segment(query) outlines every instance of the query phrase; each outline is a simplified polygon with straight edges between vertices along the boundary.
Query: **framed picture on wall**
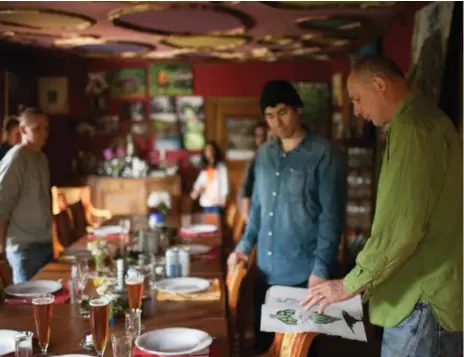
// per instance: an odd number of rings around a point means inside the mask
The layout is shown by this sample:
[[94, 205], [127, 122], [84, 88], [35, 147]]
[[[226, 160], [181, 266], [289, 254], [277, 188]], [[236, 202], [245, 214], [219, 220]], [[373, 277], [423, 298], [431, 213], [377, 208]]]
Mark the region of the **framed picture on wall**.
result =
[[38, 87], [39, 107], [45, 112], [50, 115], [65, 115], [69, 114], [68, 77], [40, 77], [38, 80]]
[[245, 116], [243, 117], [227, 116], [224, 120], [227, 132], [227, 143], [225, 155], [228, 160], [249, 160], [253, 158], [256, 149], [255, 140], [255, 127], [260, 121], [259, 117], [255, 116]]

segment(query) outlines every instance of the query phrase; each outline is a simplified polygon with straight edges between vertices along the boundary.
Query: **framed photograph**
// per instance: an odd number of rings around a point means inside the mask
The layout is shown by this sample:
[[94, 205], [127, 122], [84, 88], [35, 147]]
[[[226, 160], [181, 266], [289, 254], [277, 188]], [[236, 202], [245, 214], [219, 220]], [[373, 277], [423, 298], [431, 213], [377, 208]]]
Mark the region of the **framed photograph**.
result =
[[204, 98], [200, 96], [179, 96], [177, 99], [177, 114], [181, 123], [181, 127], [183, 147], [189, 151], [199, 151], [203, 149], [205, 145], [205, 138], [204, 107]]
[[216, 138], [218, 144], [224, 152], [227, 160], [237, 162], [245, 162], [252, 158], [256, 149], [255, 145], [254, 128], [263, 119], [259, 108], [259, 99], [252, 97], [212, 97], [207, 99], [205, 107], [206, 129], [206, 134], [207, 138]]
[[38, 80], [38, 85], [39, 107], [45, 112], [50, 115], [65, 115], [69, 114], [69, 106], [68, 83], [68, 77], [40, 77]]
[[179, 63], [170, 63], [168, 64], [163, 64], [151, 65], [149, 71], [150, 96], [163, 95], [186, 95], [193, 93], [193, 72], [191, 64]]
[[144, 98], [146, 94], [146, 70], [143, 68], [127, 68], [123, 69], [119, 69], [115, 70], [109, 72], [109, 77], [111, 97], [114, 99], [121, 99]]

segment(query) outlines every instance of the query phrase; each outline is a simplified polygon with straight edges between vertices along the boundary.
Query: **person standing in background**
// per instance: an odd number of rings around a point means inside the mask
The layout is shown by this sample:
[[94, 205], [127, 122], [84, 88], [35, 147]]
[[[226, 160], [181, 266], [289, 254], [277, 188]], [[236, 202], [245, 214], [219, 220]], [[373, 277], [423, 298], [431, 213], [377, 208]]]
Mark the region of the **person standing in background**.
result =
[[0, 163], [0, 260], [5, 260], [5, 255], [13, 271], [13, 282], [17, 284], [29, 280], [46, 264], [52, 260], [52, 224], [50, 190], [48, 161], [42, 150], [47, 141], [49, 128], [48, 119], [43, 111], [33, 108], [24, 110], [20, 117], [21, 144], [12, 147]]
[[7, 121], [5, 128], [5, 137], [4, 141], [0, 145], [0, 160], [4, 159], [3, 158], [10, 149], [21, 142], [21, 137], [19, 121], [15, 118], [12, 118]]
[[[248, 221], [249, 212], [250, 208], [255, 178], [254, 174], [255, 158], [254, 156], [247, 165], [244, 172], [239, 194], [239, 206], [244, 216], [246, 221]], [[258, 124], [255, 128], [255, 141], [257, 150], [267, 139], [268, 133], [268, 129], [267, 124], [264, 122]]]
[[301, 304], [307, 308], [319, 304], [319, 311], [323, 311], [327, 305], [346, 300], [363, 292], [363, 300], [369, 300], [369, 315], [372, 323], [384, 327], [381, 351], [381, 357], [458, 357], [463, 355], [463, 157], [460, 137], [449, 118], [432, 102], [409, 88], [403, 73], [391, 59], [379, 56], [370, 56], [362, 59], [354, 66], [347, 82], [348, 91], [354, 106], [354, 113], [365, 118], [380, 127], [387, 127], [387, 142], [378, 184], [377, 201], [371, 236], [357, 258], [355, 268], [342, 280], [332, 280], [310, 288], [306, 297]]
[[208, 141], [203, 151], [202, 162], [203, 168], [194, 184], [191, 194], [191, 198], [194, 200], [200, 198], [200, 205], [202, 206], [205, 213], [215, 213], [220, 214], [224, 209], [229, 191], [228, 171], [224, 161], [224, 157], [221, 150], [215, 141]]
[[268, 349], [273, 339], [273, 334], [260, 332], [261, 310], [268, 288], [275, 285], [294, 287], [315, 286], [331, 278], [335, 271], [339, 246], [344, 224], [346, 201], [346, 177], [345, 162], [341, 151], [326, 138], [310, 133], [304, 127], [300, 118], [303, 105], [301, 98], [290, 82], [282, 80], [274, 80], [266, 84], [262, 92], [260, 102], [261, 110], [271, 131], [277, 137], [263, 144], [256, 154], [255, 169], [255, 186], [253, 193], [249, 220], [241, 240], [229, 257], [228, 264], [230, 271], [240, 261], [249, 262], [250, 256], [255, 245], [257, 250], [257, 265], [258, 271], [254, 293], [254, 318], [256, 353], [262, 353]]

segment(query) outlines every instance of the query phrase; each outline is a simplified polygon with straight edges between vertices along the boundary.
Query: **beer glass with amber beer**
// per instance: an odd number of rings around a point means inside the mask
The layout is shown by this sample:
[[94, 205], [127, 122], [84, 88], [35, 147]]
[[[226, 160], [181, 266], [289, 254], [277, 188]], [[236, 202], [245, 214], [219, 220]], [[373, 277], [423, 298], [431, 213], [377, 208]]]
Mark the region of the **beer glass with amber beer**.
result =
[[144, 276], [141, 272], [134, 270], [130, 270], [126, 275], [125, 282], [128, 294], [128, 304], [130, 309], [140, 309], [142, 304], [142, 300], [144, 288]]
[[41, 349], [42, 354], [46, 355], [50, 340], [51, 330], [51, 323], [53, 312], [53, 306], [55, 299], [54, 295], [48, 294], [44, 294], [36, 297], [32, 299], [33, 311], [34, 318], [37, 334], [39, 345]]
[[106, 346], [109, 335], [109, 321], [110, 307], [109, 309], [110, 299], [103, 297], [96, 297], [89, 300], [90, 320], [90, 325], [93, 341], [94, 347], [97, 353], [97, 357], [102, 357], [105, 351]]

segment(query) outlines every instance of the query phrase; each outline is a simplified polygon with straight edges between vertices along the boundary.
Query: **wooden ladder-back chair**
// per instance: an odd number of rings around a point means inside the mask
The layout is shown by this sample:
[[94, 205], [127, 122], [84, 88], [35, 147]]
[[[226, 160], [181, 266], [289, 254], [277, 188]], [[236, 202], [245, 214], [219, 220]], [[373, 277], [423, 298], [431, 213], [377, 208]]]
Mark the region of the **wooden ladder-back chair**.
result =
[[87, 224], [94, 227], [99, 225], [96, 220], [106, 220], [111, 218], [112, 216], [111, 212], [107, 210], [95, 208], [91, 202], [91, 190], [90, 186], [59, 187], [55, 186], [51, 187], [52, 203], [52, 211], [55, 215], [65, 210], [69, 210], [72, 206], [81, 203], [84, 209], [85, 217]]
[[241, 295], [240, 293], [247, 274], [247, 270], [244, 263], [240, 262], [233, 271], [228, 270], [226, 281], [228, 296], [229, 320], [231, 331], [231, 337], [232, 355], [240, 357], [241, 355], [241, 349], [244, 343], [244, 321], [241, 315], [241, 311], [245, 311], [241, 305]]
[[54, 214], [52, 218], [52, 241], [53, 255], [55, 259], [59, 257], [63, 251], [81, 237], [81, 232], [77, 232], [74, 228], [73, 222], [67, 211], [62, 211], [57, 214]]
[[270, 348], [267, 352], [256, 357], [306, 357], [313, 342], [318, 333], [276, 333], [273, 343]]
[[232, 232], [232, 237], [234, 245], [236, 245], [240, 240], [244, 230], [246, 224], [244, 215], [240, 212], [238, 211], [236, 215], [236, 216]]
[[238, 211], [238, 207], [236, 202], [234, 201], [232, 201], [227, 205], [225, 214], [226, 218], [226, 223], [228, 228], [232, 229], [234, 225], [235, 219]]
[[0, 260], [0, 287], [2, 284], [4, 288], [12, 284], [13, 282], [12, 276], [12, 272], [11, 268], [6, 260]]

